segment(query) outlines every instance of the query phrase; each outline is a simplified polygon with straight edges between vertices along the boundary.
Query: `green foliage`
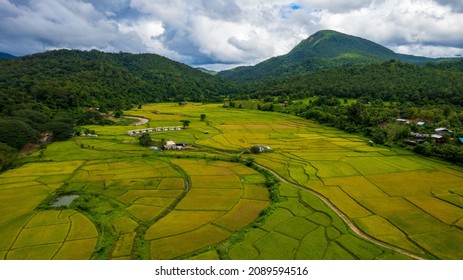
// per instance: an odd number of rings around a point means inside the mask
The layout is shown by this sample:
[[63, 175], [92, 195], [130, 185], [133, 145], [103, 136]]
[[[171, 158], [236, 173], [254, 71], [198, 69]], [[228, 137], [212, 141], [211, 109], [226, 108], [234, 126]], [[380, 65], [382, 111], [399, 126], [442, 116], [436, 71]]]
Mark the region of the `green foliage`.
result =
[[244, 162], [246, 166], [249, 166], [250, 167], [254, 165], [255, 159], [253, 157], [250, 157], [246, 158], [245, 162]]
[[240, 162], [241, 160], [241, 155], [239, 154], [232, 154], [230, 158], [230, 161], [233, 162]]
[[184, 128], [188, 127], [191, 122], [190, 120], [180, 120], [181, 124], [182, 122], [183, 128]]
[[387, 131], [384, 129], [379, 128], [375, 128], [373, 131], [371, 136], [374, 143], [382, 145], [386, 143], [387, 141]]
[[0, 142], [7, 144], [9, 146], [14, 148], [18, 150], [22, 149], [28, 142], [36, 139], [39, 133], [26, 123], [19, 120], [9, 119], [4, 119], [0, 121]]
[[206, 119], [206, 114], [201, 114], [200, 116], [200, 120], [203, 121]]
[[252, 145], [250, 149], [251, 153], [255, 154], [259, 154], [260, 152], [260, 147], [257, 145]]
[[[376, 100], [405, 103], [410, 102], [415, 105], [442, 104], [463, 105], [463, 98], [460, 94], [463, 90], [463, 72], [442, 70], [426, 65], [415, 65], [394, 61], [387, 61], [380, 64], [372, 64], [362, 65], [356, 64], [309, 73], [294, 75], [256, 86], [253, 92], [241, 97], [254, 99], [269, 95], [273, 96], [288, 95], [292, 100], [314, 96], [332, 96], [343, 99], [348, 98], [363, 99], [364, 103], [372, 102]], [[405, 115], [401, 117], [408, 118]]]
[[141, 146], [143, 146], [147, 147], [152, 145], [153, 143], [153, 141], [149, 133], [146, 133], [142, 134], [139, 138], [139, 142]]
[[220, 101], [224, 95], [234, 93], [238, 87], [218, 77], [209, 75], [185, 65], [154, 54], [142, 54], [136, 55], [125, 53], [112, 54], [95, 51], [57, 50], [23, 57], [13, 60], [0, 60], [0, 106], [0, 112], [14, 111], [19, 109], [46, 108], [66, 110], [82, 107], [94, 107], [117, 109], [121, 110], [129, 108], [136, 104], [142, 104], [146, 102], [173, 101], [177, 100], [205, 102]]
[[0, 171], [4, 170], [6, 168], [11, 165], [17, 157], [18, 156], [18, 152], [13, 148], [3, 143], [0, 143]]
[[72, 124], [61, 122], [51, 122], [44, 125], [44, 131], [51, 132], [53, 133], [53, 140], [56, 141], [64, 141], [71, 138], [73, 135], [74, 129]]

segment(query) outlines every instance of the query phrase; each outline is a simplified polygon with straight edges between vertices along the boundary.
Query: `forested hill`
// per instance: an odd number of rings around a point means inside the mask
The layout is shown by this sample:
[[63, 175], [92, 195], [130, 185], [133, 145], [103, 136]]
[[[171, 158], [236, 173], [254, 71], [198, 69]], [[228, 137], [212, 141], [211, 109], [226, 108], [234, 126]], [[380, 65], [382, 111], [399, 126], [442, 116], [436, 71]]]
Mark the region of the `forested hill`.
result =
[[6, 53], [0, 52], [0, 59], [12, 59], [16, 58], [16, 57], [10, 54]]
[[226, 71], [219, 72], [219, 75], [228, 79], [241, 82], [246, 81], [252, 81], [269, 80], [282, 77], [295, 75], [307, 72], [314, 72], [325, 69], [354, 64], [364, 64], [379, 63], [393, 59], [409, 63], [422, 63], [434, 61], [430, 58], [398, 54], [393, 51], [371, 41], [361, 38], [329, 30], [324, 30], [316, 33], [301, 42], [286, 55], [271, 58], [254, 66], [248, 67], [240, 67]]
[[36, 108], [42, 111], [43, 107], [51, 109], [66, 109], [82, 107], [100, 107], [121, 109], [146, 102], [171, 101], [194, 101], [209, 102], [220, 101], [225, 94], [233, 94], [234, 90], [232, 84], [221, 79], [207, 74], [181, 63], [153, 54], [141, 54], [137, 55], [124, 53], [113, 54], [95, 51], [57, 50], [23, 57], [12, 60], [0, 59], [0, 112], [7, 113], [11, 110]]
[[281, 98], [291, 100], [314, 96], [333, 96], [343, 98], [361, 98], [371, 102], [375, 100], [409, 102], [416, 105], [439, 104], [450, 104], [463, 106], [463, 60], [458, 62], [448, 62], [436, 64], [432, 63], [422, 65], [408, 64], [399, 61], [392, 60], [379, 64], [353, 65], [293, 76], [273, 81], [257, 88], [252, 94], [241, 98], [261, 98], [277, 96]]

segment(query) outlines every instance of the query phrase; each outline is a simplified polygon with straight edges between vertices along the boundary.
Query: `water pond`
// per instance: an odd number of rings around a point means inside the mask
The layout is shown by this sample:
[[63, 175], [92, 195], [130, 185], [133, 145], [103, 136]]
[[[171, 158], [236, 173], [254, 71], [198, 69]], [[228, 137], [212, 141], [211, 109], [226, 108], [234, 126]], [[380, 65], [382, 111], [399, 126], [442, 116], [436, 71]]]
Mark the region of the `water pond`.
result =
[[58, 197], [56, 201], [50, 206], [54, 207], [67, 206], [71, 204], [75, 199], [79, 197], [79, 195], [65, 195]]

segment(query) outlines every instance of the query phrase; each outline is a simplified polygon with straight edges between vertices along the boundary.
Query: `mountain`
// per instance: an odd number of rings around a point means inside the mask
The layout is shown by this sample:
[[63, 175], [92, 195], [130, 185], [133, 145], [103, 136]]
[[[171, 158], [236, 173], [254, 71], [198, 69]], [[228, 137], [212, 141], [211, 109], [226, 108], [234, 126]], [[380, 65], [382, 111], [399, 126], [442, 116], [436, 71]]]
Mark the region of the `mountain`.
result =
[[0, 58], [9, 59], [13, 59], [17, 57], [10, 54], [1, 52], [0, 53]]
[[234, 88], [232, 84], [218, 77], [207, 74], [181, 63], [173, 61], [159, 55], [151, 54], [106, 53], [97, 51], [58, 50], [26, 56], [12, 60], [0, 60], [0, 112], [17, 108], [30, 108], [69, 109], [83, 107], [89, 107], [124, 108], [147, 102], [174, 101], [192, 101], [207, 102], [220, 101], [224, 95], [233, 94]]
[[433, 61], [433, 59], [400, 54], [395, 53], [391, 50], [369, 40], [329, 30], [324, 30], [316, 33], [301, 42], [286, 55], [271, 58], [254, 66], [246, 67], [239, 67], [231, 70], [219, 72], [219, 76], [239, 82], [247, 81], [266, 80], [308, 72], [313, 72], [324, 69], [345, 65], [379, 63], [393, 59], [409, 63], [423, 63]]

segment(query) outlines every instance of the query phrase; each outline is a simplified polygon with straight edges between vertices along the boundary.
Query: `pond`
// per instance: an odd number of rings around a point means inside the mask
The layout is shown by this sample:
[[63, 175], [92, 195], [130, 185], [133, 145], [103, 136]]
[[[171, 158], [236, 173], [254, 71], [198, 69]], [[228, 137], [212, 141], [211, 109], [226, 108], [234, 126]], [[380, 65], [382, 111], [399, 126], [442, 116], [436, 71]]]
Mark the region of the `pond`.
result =
[[71, 204], [75, 199], [79, 197], [79, 195], [65, 195], [58, 197], [56, 201], [50, 206], [54, 207], [67, 206]]

